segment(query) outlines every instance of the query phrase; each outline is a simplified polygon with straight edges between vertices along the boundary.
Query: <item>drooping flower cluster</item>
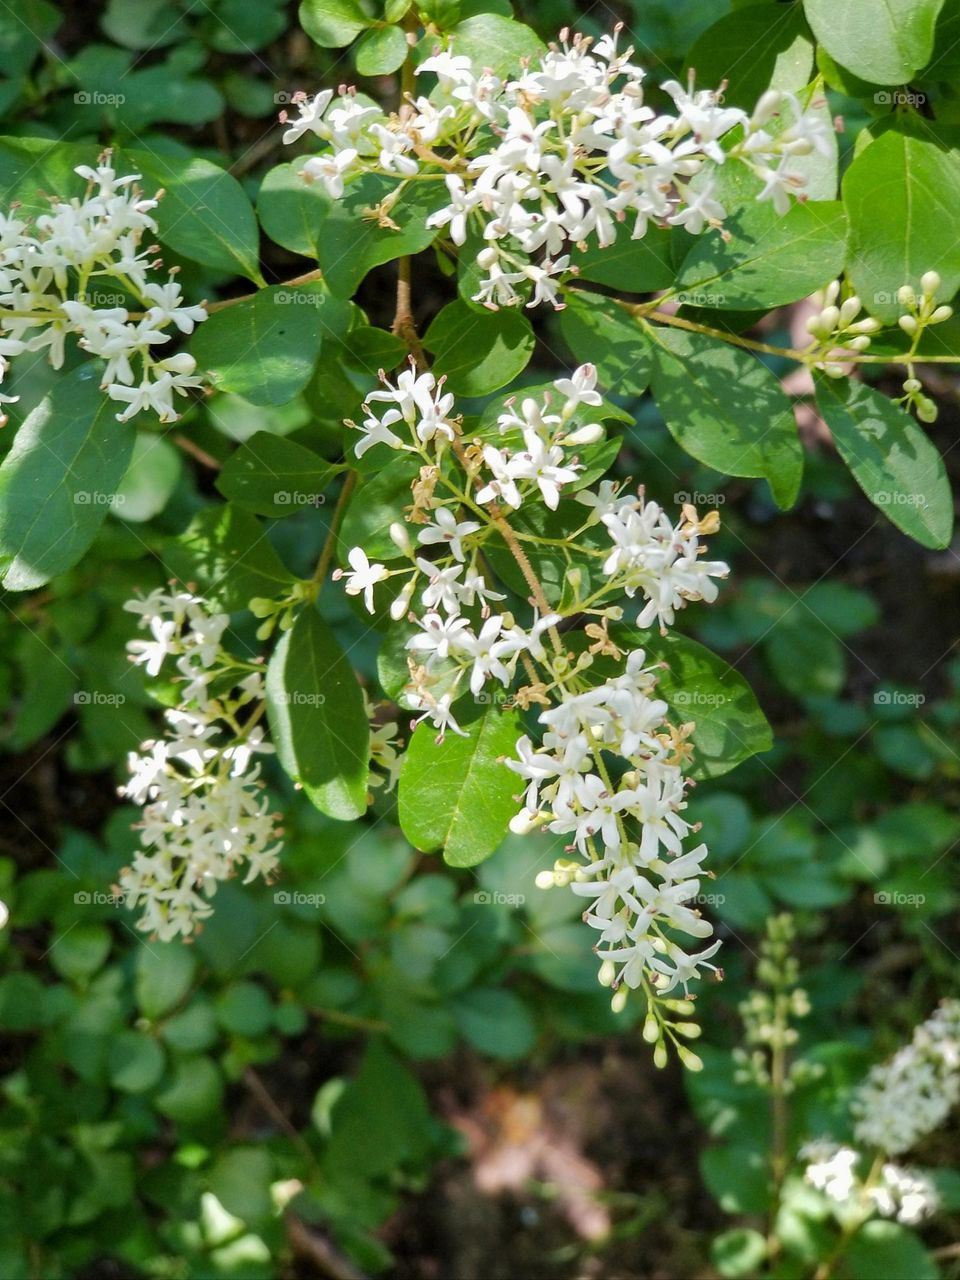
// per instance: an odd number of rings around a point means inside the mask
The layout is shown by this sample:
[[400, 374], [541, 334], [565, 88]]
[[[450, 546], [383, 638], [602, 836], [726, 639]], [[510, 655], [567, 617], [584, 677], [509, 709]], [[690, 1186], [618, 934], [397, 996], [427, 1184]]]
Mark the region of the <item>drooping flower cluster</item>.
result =
[[[403, 183], [421, 178], [444, 179], [447, 200], [427, 220], [461, 247], [474, 232], [476, 263], [483, 275], [474, 299], [490, 306], [558, 303], [557, 284], [570, 267], [569, 249], [580, 244], [612, 245], [620, 233], [640, 239], [651, 224], [682, 226], [694, 234], [723, 222], [726, 212], [706, 167], [736, 159], [746, 164], [764, 181], [758, 200], [770, 200], [781, 213], [806, 184], [800, 158], [814, 151], [830, 152], [829, 129], [814, 109], [804, 109], [793, 95], [769, 90], [751, 114], [722, 104], [721, 94], [668, 80], [662, 88], [673, 100], [674, 112], [658, 112], [644, 100], [645, 71], [632, 61], [633, 49], [618, 50], [619, 28], [598, 41], [565, 32], [537, 61], [522, 59], [513, 78], [503, 79], [465, 55], [442, 49], [420, 63], [416, 74], [433, 74], [438, 82], [428, 96], [411, 97], [392, 115], [350, 90], [298, 96], [300, 114], [283, 135], [288, 144], [310, 132], [328, 144], [328, 150], [306, 160], [300, 173], [306, 182], [321, 181], [331, 197], [340, 199], [350, 178], [363, 173], [385, 175]], [[394, 194], [381, 205], [381, 216], [388, 219]]]
[[214, 910], [211, 901], [219, 882], [243, 872], [245, 883], [274, 872], [280, 847], [276, 815], [270, 812], [255, 756], [273, 751], [258, 721], [263, 710], [263, 673], [255, 664], [238, 661], [225, 651], [221, 642], [229, 620], [190, 592], [156, 590], [142, 600], [130, 600], [125, 607], [138, 615], [150, 638], [130, 642], [130, 658], [153, 677], [172, 658], [180, 682], [177, 707], [164, 712], [168, 728], [165, 738], [146, 743], [128, 758], [130, 778], [119, 793], [144, 807], [140, 827], [142, 848], [121, 875], [120, 886], [129, 908], [142, 911], [137, 927], [164, 940], [191, 933]]
[[914, 1225], [933, 1215], [939, 1206], [940, 1198], [933, 1181], [922, 1171], [901, 1166], [891, 1162], [883, 1162], [871, 1173], [863, 1174], [861, 1154], [852, 1148], [822, 1141], [806, 1146], [799, 1154], [808, 1162], [804, 1175], [807, 1181], [835, 1204], [842, 1219], [853, 1222], [861, 1221], [876, 1214], [909, 1225]]
[[[524, 781], [524, 804], [513, 825], [517, 831], [540, 827], [568, 837], [580, 860], [563, 860], [545, 879], [570, 886], [584, 901], [586, 922], [597, 931], [602, 982], [665, 994], [688, 983], [717, 951], [718, 943], [690, 956], [677, 937], [706, 938], [713, 930], [695, 908], [707, 847], [683, 848], [694, 828], [684, 817], [692, 724], [671, 725], [668, 704], [656, 694], [657, 673], [641, 648], [621, 649], [607, 629], [623, 617], [623, 602], [639, 596], [638, 625], [666, 627], [689, 600], [713, 600], [727, 565], [703, 559], [702, 536], [718, 527], [715, 513], [701, 521], [689, 506], [675, 525], [658, 505], [607, 480], [591, 491], [581, 482], [592, 450], [603, 443], [595, 368], [586, 365], [537, 394], [506, 402], [484, 438], [464, 439], [453, 399], [431, 375], [411, 369], [368, 397], [357, 455], [381, 443], [420, 460], [407, 522], [389, 530], [401, 568], [370, 560], [361, 546], [348, 552], [345, 587], [375, 613], [379, 586], [389, 584], [391, 617], [409, 623], [410, 680], [403, 699], [441, 732], [463, 733], [453, 704], [469, 692], [476, 701], [539, 705], [540, 746], [524, 734], [508, 766]], [[563, 544], [575, 546], [588, 571], [571, 566], [563, 599], [548, 601], [529, 560], [553, 540], [538, 533], [537, 509], [565, 517]], [[510, 551], [531, 595], [532, 615], [523, 624], [500, 603], [507, 598], [491, 575], [491, 557]], [[511, 520], [518, 511], [527, 518], [514, 529]], [[584, 629], [568, 632], [568, 618]]]
[[865, 1219], [874, 1213], [913, 1225], [936, 1211], [940, 1198], [930, 1177], [922, 1171], [897, 1164], [887, 1157], [902, 1155], [940, 1127], [950, 1111], [960, 1100], [960, 999], [944, 1000], [932, 1016], [916, 1028], [912, 1040], [887, 1062], [874, 1066], [850, 1099], [856, 1140], [865, 1147], [878, 1153], [873, 1166], [865, 1175], [861, 1172], [862, 1156], [857, 1149], [822, 1140], [809, 1145], [799, 1154], [808, 1161], [805, 1178], [839, 1206], [842, 1216], [851, 1220]]
[[[157, 245], [142, 245], [143, 239], [158, 229], [151, 214], [159, 199], [146, 197], [137, 186], [140, 174], [120, 176], [103, 157], [96, 167], [78, 166], [74, 171], [88, 183], [83, 198], [53, 201], [50, 210], [29, 222], [14, 211], [0, 215], [0, 383], [12, 358], [26, 351], [46, 351], [54, 369], [63, 366], [66, 337], [73, 334], [83, 350], [106, 361], [101, 384], [109, 397], [123, 406], [117, 417], [123, 422], [144, 409], [154, 413], [165, 423], [178, 417], [174, 399], [201, 385], [193, 357], [186, 352], [164, 355], [172, 338], [190, 333], [208, 315], [203, 307], [186, 305], [173, 272], [164, 279], [155, 278]], [[143, 310], [133, 313], [122, 302], [128, 295], [138, 300]], [[0, 401], [11, 402], [15, 397], [0, 394]]]
[[917, 1027], [910, 1044], [903, 1047], [889, 1062], [875, 1066], [852, 1099], [851, 1109], [855, 1118], [855, 1135], [861, 1143], [893, 1155], [904, 1153], [938, 1127], [960, 1099], [960, 1000], [944, 1000], [931, 1017]]

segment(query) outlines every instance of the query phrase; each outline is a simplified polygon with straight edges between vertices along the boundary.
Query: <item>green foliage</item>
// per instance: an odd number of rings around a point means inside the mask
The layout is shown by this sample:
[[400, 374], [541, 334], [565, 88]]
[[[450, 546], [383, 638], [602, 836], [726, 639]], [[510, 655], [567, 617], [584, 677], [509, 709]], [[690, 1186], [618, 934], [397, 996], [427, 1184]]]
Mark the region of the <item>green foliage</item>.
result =
[[452, 866], [467, 867], [482, 861], [498, 848], [516, 807], [513, 798], [516, 783], [499, 761], [514, 748], [520, 728], [519, 716], [504, 712], [493, 702], [465, 727], [465, 736], [449, 734], [438, 745], [435, 730], [427, 723], [420, 724], [412, 736], [399, 784], [399, 811], [402, 830], [414, 846], [427, 851], [442, 847], [445, 860]]

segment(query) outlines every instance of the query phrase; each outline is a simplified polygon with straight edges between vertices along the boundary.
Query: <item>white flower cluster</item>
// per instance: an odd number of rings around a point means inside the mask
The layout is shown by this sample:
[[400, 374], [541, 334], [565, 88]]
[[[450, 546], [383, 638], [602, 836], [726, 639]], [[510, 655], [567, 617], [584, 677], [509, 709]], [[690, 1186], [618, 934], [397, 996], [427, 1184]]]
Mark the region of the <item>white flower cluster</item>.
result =
[[855, 1118], [855, 1135], [863, 1144], [894, 1155], [907, 1151], [923, 1137], [936, 1130], [960, 1099], [960, 1000], [948, 999], [943, 1001], [931, 1017], [917, 1027], [910, 1044], [903, 1047], [889, 1062], [875, 1066], [852, 1099], [851, 1109]]
[[211, 900], [218, 883], [245, 869], [244, 884], [275, 871], [279, 849], [276, 815], [270, 812], [255, 756], [272, 751], [258, 722], [264, 694], [262, 673], [254, 664], [238, 662], [223, 650], [221, 639], [229, 621], [226, 615], [212, 612], [202, 599], [184, 591], [156, 590], [143, 600], [130, 600], [125, 607], [138, 615], [150, 638], [129, 643], [130, 658], [155, 677], [170, 657], [182, 681], [177, 709], [166, 710], [167, 737], [146, 743], [128, 758], [130, 778], [119, 793], [143, 807], [140, 851], [121, 875], [120, 886], [129, 908], [142, 911], [137, 927], [164, 940], [191, 933], [213, 911]]
[[[623, 616], [622, 606], [609, 601], [640, 595], [639, 626], [668, 625], [688, 600], [713, 600], [727, 565], [703, 559], [701, 535], [717, 528], [715, 515], [701, 521], [689, 507], [675, 526], [657, 504], [603, 481], [595, 491], [575, 490], [578, 529], [564, 536], [569, 546], [590, 529], [594, 544], [579, 547], [596, 573], [590, 595], [555, 611], [540, 594], [527, 627], [494, 606], [505, 597], [490, 585], [484, 551], [490, 538], [510, 538], [509, 515], [538, 503], [554, 512], [586, 467], [574, 450], [600, 443], [603, 429], [590, 419], [602, 402], [593, 366], [584, 365], [542, 394], [507, 402], [496, 423], [504, 443], [462, 442], [453, 399], [431, 375], [410, 370], [368, 398], [358, 455], [377, 442], [416, 455], [423, 461], [410, 520], [419, 527], [416, 547], [405, 523], [391, 526], [391, 537], [406, 567], [372, 563], [360, 546], [349, 550], [346, 589], [374, 612], [377, 584], [400, 578], [389, 612], [396, 621], [406, 618], [417, 628], [409, 642], [411, 678], [404, 699], [440, 730], [462, 733], [453, 705], [468, 689], [477, 701], [513, 698], [521, 705], [541, 704], [542, 747], [524, 735], [517, 744], [517, 758], [506, 762], [526, 783], [524, 806], [512, 824], [518, 832], [537, 827], [572, 837], [571, 845], [587, 863], [563, 860], [545, 882], [568, 884], [587, 902], [584, 918], [597, 932], [602, 982], [665, 994], [695, 978], [719, 946], [688, 955], [675, 935], [704, 938], [713, 931], [691, 904], [698, 893], [707, 847], [682, 848], [693, 828], [685, 817], [690, 725], [673, 728], [642, 649], [631, 651], [616, 674], [601, 680], [594, 669], [598, 658], [624, 659], [606, 627]], [[599, 617], [585, 629], [594, 645], [567, 653], [556, 626], [569, 614]], [[518, 547], [538, 543], [537, 534], [517, 533]], [[371, 401], [389, 406], [379, 418], [371, 411]], [[519, 673], [530, 683], [509, 694]], [[448, 476], [451, 453], [462, 468]], [[598, 548], [599, 525], [610, 541]]]
[[652, 987], [661, 995], [688, 984], [719, 950], [719, 941], [691, 955], [674, 934], [703, 939], [714, 931], [695, 907], [708, 850], [704, 843], [684, 852], [684, 840], [697, 829], [683, 817], [688, 783], [682, 770], [691, 750], [686, 742], [693, 725], [674, 728], [668, 721], [668, 705], [656, 696], [656, 675], [641, 648], [627, 655], [624, 673], [563, 700], [538, 714], [543, 733], [539, 750], [526, 735], [517, 744], [518, 759], [506, 762], [527, 784], [523, 807], [511, 825], [519, 833], [543, 824], [549, 832], [572, 835], [571, 845], [587, 862], [559, 860], [552, 871], [538, 875], [539, 887], [566, 886], [585, 901], [584, 921], [599, 935], [595, 950], [602, 963], [600, 981], [607, 986]]
[[485, 242], [475, 258], [483, 277], [474, 299], [492, 307], [520, 304], [558, 304], [558, 278], [570, 269], [569, 248], [593, 242], [602, 247], [613, 244], [624, 224], [631, 239], [644, 236], [650, 223], [680, 226], [695, 234], [722, 223], [726, 212], [704, 167], [736, 158], [750, 166], [764, 181], [759, 196], [784, 213], [806, 182], [797, 158], [830, 148], [828, 127], [813, 110], [804, 110], [793, 95], [772, 90], [762, 96], [752, 115], [722, 104], [720, 93], [668, 81], [662, 87], [674, 102], [674, 113], [659, 113], [644, 101], [644, 70], [631, 61], [633, 49], [617, 50], [619, 29], [597, 41], [564, 32], [535, 65], [522, 59], [514, 78], [504, 80], [469, 57], [443, 49], [420, 63], [416, 74], [433, 73], [439, 82], [429, 96], [412, 97], [391, 115], [349, 90], [298, 96], [300, 116], [283, 134], [288, 143], [310, 132], [329, 144], [329, 150], [306, 160], [300, 173], [306, 182], [321, 181], [332, 198], [342, 197], [347, 180], [363, 172], [385, 175], [401, 181], [443, 177], [449, 200], [428, 219], [428, 226], [446, 227], [453, 244], [464, 245], [471, 229]]
[[[136, 185], [139, 174], [120, 176], [103, 159], [96, 167], [78, 166], [74, 171], [88, 182], [85, 197], [54, 201], [50, 210], [30, 223], [13, 213], [0, 215], [0, 383], [10, 359], [26, 351], [46, 351], [54, 369], [63, 366], [67, 334], [76, 335], [80, 348], [105, 361], [102, 384], [109, 397], [125, 406], [117, 416], [123, 422], [142, 410], [154, 412], [164, 423], [178, 417], [173, 398], [201, 385], [193, 357], [184, 351], [163, 357], [162, 351], [176, 334], [188, 334], [208, 315], [203, 307], [186, 305], [172, 272], [163, 282], [150, 278], [157, 246], [142, 247], [143, 236], [157, 232], [152, 213], [158, 198], [146, 198]], [[138, 299], [144, 310], [136, 315], [121, 305], [95, 306], [110, 285]], [[0, 402], [16, 398], [0, 394]]]
[[882, 1217], [894, 1219], [905, 1225], [916, 1225], [936, 1212], [940, 1202], [939, 1195], [931, 1179], [921, 1171], [885, 1161], [864, 1178], [860, 1171], [861, 1155], [854, 1149], [828, 1142], [817, 1142], [804, 1148], [799, 1155], [808, 1162], [804, 1175], [806, 1180], [835, 1204], [844, 1219], [854, 1222], [864, 1220], [875, 1213]]

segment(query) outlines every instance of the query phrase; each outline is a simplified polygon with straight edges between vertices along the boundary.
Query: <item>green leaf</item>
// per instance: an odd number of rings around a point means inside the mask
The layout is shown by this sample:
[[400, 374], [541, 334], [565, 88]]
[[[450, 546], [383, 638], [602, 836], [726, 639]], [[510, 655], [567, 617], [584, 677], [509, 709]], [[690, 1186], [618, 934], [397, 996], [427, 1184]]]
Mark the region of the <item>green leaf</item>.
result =
[[756, 357], [727, 343], [694, 333], [659, 326], [654, 333], [653, 395], [671, 433], [684, 450], [698, 460], [726, 475], [766, 478], [776, 501], [784, 510], [795, 501], [802, 475], [803, 455], [791, 404], [776, 378]]
[[228, 500], [257, 515], [280, 517], [297, 513], [307, 506], [316, 507], [323, 504], [323, 494], [342, 467], [328, 462], [313, 451], [286, 438], [259, 430], [228, 459], [217, 478], [217, 488]]
[[675, 273], [671, 255], [672, 234], [670, 229], [651, 225], [640, 239], [631, 239], [624, 231], [614, 244], [602, 248], [595, 245], [589, 246], [586, 251], [574, 250], [571, 254], [571, 265], [577, 265], [580, 279], [603, 284], [622, 292], [633, 293], [653, 292], [669, 288], [674, 282]]
[[32, 590], [77, 563], [91, 544], [109, 509], [109, 502], [122, 480], [132, 457], [135, 435], [132, 425], [116, 421], [116, 407], [99, 388], [99, 369], [89, 363], [56, 380], [52, 390], [24, 420], [0, 469], [0, 567], [4, 586], [11, 590]]
[[215, 311], [196, 331], [190, 343], [190, 351], [215, 388], [240, 395], [257, 405], [278, 405], [288, 403], [309, 381], [320, 351], [323, 334], [330, 326], [323, 315], [329, 304], [332, 314], [341, 310], [321, 283], [293, 287], [274, 286], [260, 290], [253, 297]]
[[960, 150], [952, 144], [954, 135], [920, 137], [891, 129], [865, 147], [849, 167], [842, 182], [842, 195], [849, 222], [848, 274], [868, 310], [886, 322], [893, 323], [902, 311], [896, 296], [901, 285], [909, 284], [918, 289], [922, 273], [935, 269], [943, 279], [942, 298], [950, 299], [960, 286], [960, 242], [954, 232], [955, 213], [960, 203]]
[[390, 523], [403, 521], [403, 509], [412, 501], [411, 484], [419, 472], [417, 460], [405, 455], [392, 457], [388, 463], [372, 475], [362, 477], [348, 504], [338, 538], [338, 558], [345, 565], [350, 548], [360, 546], [371, 559], [384, 560], [400, 558], [403, 554], [389, 536]]
[[273, 1021], [273, 1005], [267, 993], [262, 986], [250, 981], [240, 981], [229, 985], [218, 998], [216, 1005], [217, 1018], [221, 1026], [232, 1034], [249, 1037], [260, 1036], [270, 1029]]
[[535, 1025], [526, 1005], [515, 995], [509, 991], [478, 987], [459, 994], [453, 1008], [455, 1019], [464, 1037], [481, 1053], [499, 1059], [516, 1059], [526, 1056], [533, 1046], [536, 1035]]
[[542, 41], [531, 28], [512, 19], [491, 13], [481, 13], [457, 24], [451, 33], [453, 54], [470, 56], [475, 62], [502, 77], [515, 77], [519, 72], [521, 58], [535, 59], [545, 51]]
[[839, 201], [812, 201], [794, 204], [782, 217], [768, 204], [750, 206], [728, 219], [724, 235], [709, 233], [696, 238], [681, 267], [677, 278], [678, 300], [696, 305], [726, 309], [765, 309], [805, 298], [842, 272], [845, 257], [846, 217]]
[[724, 102], [752, 110], [759, 97], [770, 87], [795, 93], [808, 84], [813, 74], [814, 44], [799, 5], [777, 7], [764, 4], [725, 15], [697, 38], [686, 57], [683, 77], [695, 70], [698, 85], [715, 86], [725, 81]]
[[149, 191], [163, 188], [165, 192], [154, 215], [158, 224], [158, 238], [176, 253], [211, 268], [241, 274], [258, 284], [263, 283], [259, 268], [259, 250], [257, 224], [252, 205], [239, 182], [227, 171], [200, 157], [181, 158], [139, 149], [122, 149], [113, 163], [131, 166], [124, 171], [140, 172]]
[[816, 397], [819, 410], [830, 429], [839, 452], [867, 497], [901, 530], [926, 547], [937, 549], [949, 546], [953, 527], [953, 501], [942, 457], [919, 424], [910, 415], [878, 391], [852, 379], [817, 378]]
[[423, 721], [414, 731], [404, 761], [399, 784], [399, 814], [402, 831], [415, 847], [426, 852], [442, 847], [447, 864], [460, 867], [474, 866], [493, 853], [507, 832], [509, 821], [516, 811], [516, 777], [498, 758], [513, 753], [522, 728], [518, 714], [491, 705], [465, 728], [466, 737], [450, 732], [437, 744], [435, 728]]
[[706, 1148], [701, 1157], [701, 1172], [707, 1187], [725, 1212], [733, 1214], [756, 1214], [765, 1212], [768, 1206], [770, 1191], [763, 1153], [753, 1147], [725, 1145]]
[[337, 296], [350, 299], [367, 273], [374, 267], [403, 256], [414, 255], [429, 247], [439, 232], [426, 226], [427, 218], [445, 203], [448, 197], [444, 183], [412, 183], [402, 189], [389, 210], [389, 224], [381, 225], [374, 211], [383, 199], [399, 190], [396, 181], [375, 176], [364, 176], [349, 186], [343, 198], [335, 201], [326, 196], [327, 205], [317, 242], [318, 260], [328, 287]]
[[843, 687], [846, 674], [845, 652], [840, 642], [824, 624], [809, 614], [802, 604], [777, 622], [764, 642], [767, 657], [775, 675], [784, 688], [801, 700], [838, 694]]
[[227, 612], [245, 609], [250, 599], [256, 597], [273, 598], [288, 592], [294, 579], [284, 567], [269, 541], [265, 530], [256, 518], [233, 504], [218, 504], [204, 509], [196, 516], [183, 534], [163, 544], [164, 563], [183, 581], [196, 582], [202, 594]]
[[533, 352], [535, 340], [532, 328], [526, 317], [517, 310], [506, 308], [494, 312], [472, 308], [458, 298], [443, 308], [430, 325], [424, 337], [424, 345], [435, 356], [434, 372], [447, 378], [449, 390], [464, 396], [481, 396], [499, 389], [519, 375], [527, 365]]
[[154, 1020], [169, 1012], [180, 1003], [190, 989], [196, 969], [196, 958], [194, 952], [184, 944], [174, 942], [166, 943], [151, 942], [149, 946], [143, 943], [136, 952], [135, 971], [135, 996], [138, 1007], [145, 1018]]
[[365, 812], [369, 759], [369, 729], [360, 686], [347, 659], [331, 631], [313, 606], [303, 607], [292, 629], [283, 636], [268, 664], [266, 683], [268, 717], [278, 758], [289, 775], [302, 786], [313, 804], [327, 814], [342, 821], [357, 818]]
[[715, 1237], [711, 1246], [711, 1257], [720, 1275], [725, 1278], [750, 1277], [758, 1275], [767, 1255], [767, 1245], [763, 1236], [756, 1230], [749, 1228], [734, 1228]]
[[591, 293], [570, 290], [567, 295], [567, 305], [560, 315], [561, 333], [578, 363], [589, 361], [597, 366], [599, 384], [605, 394], [642, 395], [649, 385], [652, 359], [650, 342], [636, 319], [614, 300]]
[[154, 1104], [159, 1112], [179, 1123], [190, 1125], [206, 1122], [220, 1110], [224, 1088], [222, 1076], [218, 1067], [210, 1058], [203, 1056], [183, 1057], [177, 1064], [172, 1080], [157, 1096]]
[[180, 452], [169, 442], [153, 433], [140, 432], [136, 435], [131, 461], [111, 505], [112, 513], [126, 522], [143, 523], [153, 518], [163, 510], [175, 490], [182, 473], [182, 460]]
[[76, 923], [67, 928], [53, 940], [49, 952], [49, 958], [53, 967], [61, 976], [76, 982], [86, 981], [102, 968], [110, 952], [112, 941], [111, 933], [105, 925], [94, 923]]
[[362, 30], [371, 25], [371, 21], [364, 12], [357, 0], [303, 0], [299, 9], [299, 18], [301, 26], [315, 43], [326, 48], [338, 48], [348, 45]]
[[131, 1029], [122, 1031], [112, 1040], [108, 1054], [108, 1062], [111, 1084], [120, 1091], [133, 1094], [147, 1092], [161, 1079], [165, 1065], [165, 1056], [162, 1048], [154, 1037], [146, 1032]]
[[299, 176], [300, 162], [294, 161], [277, 165], [267, 172], [261, 185], [257, 200], [257, 213], [264, 231], [278, 244], [296, 253], [318, 259], [325, 219], [332, 204], [321, 184], [307, 183]]
[[770, 727], [747, 681], [733, 668], [700, 643], [675, 633], [664, 637], [618, 626], [614, 630], [621, 645], [646, 649], [650, 660], [666, 663], [666, 670], [659, 675], [656, 693], [667, 702], [678, 722], [694, 721], [696, 725], [692, 738], [695, 748], [693, 776], [699, 778], [718, 777], [752, 755], [769, 750], [773, 742]]
[[935, 1261], [916, 1234], [894, 1222], [875, 1220], [865, 1224], [853, 1237], [844, 1253], [838, 1275], [853, 1280], [889, 1280], [894, 1276], [910, 1277], [910, 1280], [936, 1280], [940, 1273]]
[[817, 39], [835, 60], [865, 81], [882, 84], [904, 84], [928, 62], [932, 54], [935, 23], [944, 0], [804, 0], [805, 13]]
[[431, 1118], [426, 1097], [416, 1078], [377, 1040], [369, 1044], [358, 1072], [333, 1105], [331, 1119], [331, 1134], [322, 1161], [335, 1182], [344, 1171], [367, 1178], [395, 1173], [400, 1168], [414, 1166], [429, 1152]]
[[251, 1146], [226, 1151], [219, 1155], [210, 1171], [209, 1178], [210, 1189], [225, 1209], [248, 1225], [255, 1224], [269, 1218], [273, 1211], [273, 1203], [269, 1186], [273, 1178], [273, 1162], [268, 1150]]
[[395, 26], [388, 26], [366, 32], [358, 43], [355, 53], [355, 63], [358, 74], [365, 76], [385, 75], [397, 70], [404, 63], [409, 48], [404, 30]]

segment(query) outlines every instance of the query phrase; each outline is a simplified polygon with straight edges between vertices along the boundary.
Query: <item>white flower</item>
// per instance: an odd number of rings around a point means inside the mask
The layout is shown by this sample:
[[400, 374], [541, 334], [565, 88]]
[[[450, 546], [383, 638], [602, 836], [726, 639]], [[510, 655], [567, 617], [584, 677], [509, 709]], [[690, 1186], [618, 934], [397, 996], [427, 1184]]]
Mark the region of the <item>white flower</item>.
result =
[[[370, 562], [365, 552], [359, 547], [353, 547], [349, 552], [347, 557], [350, 568], [345, 585], [345, 589], [349, 595], [363, 595], [366, 609], [371, 614], [375, 612], [373, 587], [388, 576], [388, 572], [383, 564]], [[344, 575], [345, 570], [337, 570], [333, 575], [335, 579]]]
[[458, 522], [453, 512], [446, 508], [440, 508], [436, 513], [435, 522], [427, 525], [419, 530], [418, 541], [425, 545], [447, 544], [457, 560], [462, 562], [465, 558], [462, 543], [462, 539], [479, 530], [481, 526], [475, 521]]
[[[238, 733], [236, 715], [264, 692], [260, 672], [242, 675], [220, 644], [229, 619], [212, 611], [203, 599], [188, 593], [157, 591], [126, 606], [154, 636], [153, 642], [131, 641], [130, 654], [155, 676], [167, 656], [176, 656], [177, 670], [189, 680], [180, 690], [180, 705], [166, 711], [167, 738], [145, 744], [128, 758], [129, 779], [120, 793], [143, 807], [140, 849], [119, 879], [128, 906], [141, 912], [137, 927], [166, 941], [190, 933], [212, 912], [211, 898], [219, 882], [245, 870], [245, 883], [259, 875], [268, 877], [276, 867], [279, 848], [275, 816], [269, 812], [255, 757], [272, 750], [258, 724]], [[231, 670], [234, 687], [211, 699], [208, 685]]]
[[[334, 95], [332, 90], [324, 90], [309, 99], [306, 95], [295, 95], [294, 99], [299, 109], [299, 118], [284, 132], [282, 140], [286, 145], [295, 142], [308, 131], [320, 134], [320, 123]], [[285, 112], [281, 118], [285, 121]]]
[[887, 1063], [875, 1066], [852, 1098], [851, 1108], [856, 1120], [854, 1133], [860, 1142], [893, 1155], [907, 1151], [924, 1136], [939, 1127], [949, 1112], [960, 1100], [960, 1000], [946, 999], [926, 1022], [917, 1027], [911, 1043], [904, 1047]]

